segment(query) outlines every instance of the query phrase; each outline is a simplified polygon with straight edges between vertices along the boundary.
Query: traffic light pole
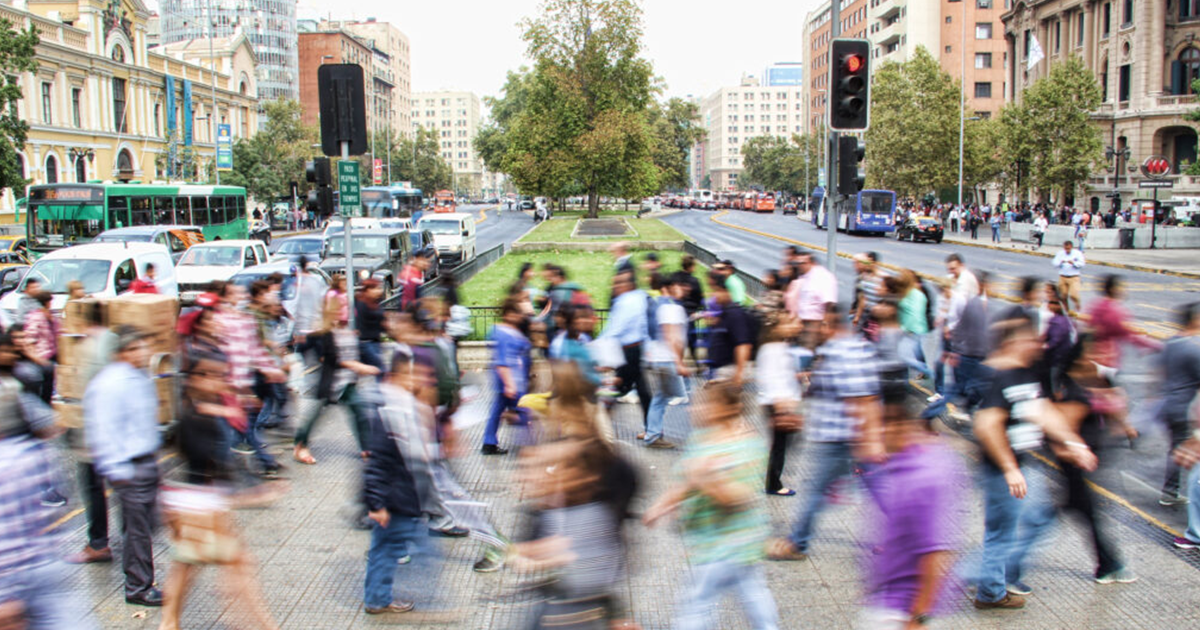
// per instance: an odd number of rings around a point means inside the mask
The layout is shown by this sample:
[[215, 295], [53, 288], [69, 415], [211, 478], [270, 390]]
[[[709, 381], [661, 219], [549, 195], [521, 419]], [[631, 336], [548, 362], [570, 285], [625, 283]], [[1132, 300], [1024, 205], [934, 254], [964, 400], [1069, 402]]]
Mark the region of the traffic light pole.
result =
[[[838, 151], [839, 135], [837, 131], [829, 130], [827, 142], [827, 177], [826, 200], [828, 207], [826, 212], [827, 244], [826, 267], [836, 279], [837, 253], [837, 230], [839, 223], [838, 211], [840, 203], [840, 197], [838, 183]], [[841, 36], [841, 0], [831, 0], [830, 5], [830, 39], [835, 40]], [[833, 120], [831, 110], [837, 100], [833, 91], [837, 87], [832, 84], [834, 64], [839, 63], [830, 54], [829, 67], [830, 84], [826, 93], [827, 103], [826, 127], [831, 129]]]
[[[345, 271], [348, 314], [348, 326], [353, 331], [355, 324], [355, 296], [354, 292], [355, 280], [354, 275], [351, 230], [351, 216], [343, 213], [344, 237]], [[349, 152], [350, 142], [344, 141], [340, 143], [342, 160], [349, 160], [350, 156]]]

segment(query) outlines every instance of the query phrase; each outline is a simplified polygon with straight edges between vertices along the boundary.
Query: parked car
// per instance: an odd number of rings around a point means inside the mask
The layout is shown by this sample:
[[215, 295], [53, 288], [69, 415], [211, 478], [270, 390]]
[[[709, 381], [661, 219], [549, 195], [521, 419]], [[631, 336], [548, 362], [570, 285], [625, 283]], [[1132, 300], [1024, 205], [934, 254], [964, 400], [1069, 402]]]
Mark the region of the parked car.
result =
[[944, 230], [940, 220], [927, 216], [912, 216], [902, 223], [895, 231], [897, 240], [907, 239], [913, 242], [931, 240], [937, 243], [941, 243], [944, 236]]
[[[369, 217], [354, 217], [350, 219], [352, 230], [356, 231], [360, 229], [382, 229], [382, 219]], [[322, 235], [326, 239], [330, 236], [336, 234], [341, 234], [344, 230], [344, 218], [340, 216], [335, 216], [330, 218], [326, 225]]]
[[425, 216], [417, 223], [417, 229], [430, 231], [433, 235], [440, 263], [449, 266], [456, 266], [473, 258], [476, 254], [476, 227], [473, 215], [461, 213]]
[[157, 225], [155, 226], [139, 226], [109, 229], [99, 234], [93, 241], [97, 243], [121, 243], [128, 242], [157, 243], [166, 246], [170, 252], [173, 262], [176, 263], [191, 246], [205, 241], [201, 228], [187, 225]]
[[380, 229], [412, 230], [413, 228], [414, 219], [403, 217], [394, 217], [392, 218], [385, 218], [380, 220], [379, 230]]
[[[30, 264], [13, 264], [0, 267], [0, 297], [16, 289], [16, 288], [30, 268]], [[12, 252], [5, 254], [0, 254], [0, 260], [5, 260], [5, 257], [16, 255]]]
[[310, 262], [319, 263], [323, 257], [325, 240], [320, 235], [303, 235], [284, 238], [280, 240], [271, 257], [271, 262], [284, 260], [292, 262], [298, 262], [299, 258], [303, 256]]
[[26, 242], [26, 236], [23, 234], [18, 235], [10, 234], [0, 235], [0, 253], [5, 252], [16, 252], [24, 255], [27, 253]]
[[243, 269], [265, 263], [268, 259], [266, 246], [262, 241], [246, 239], [206, 242], [191, 247], [180, 260], [175, 268], [180, 288], [181, 300], [185, 303], [191, 303], [202, 293], [208, 290], [210, 284], [216, 280], [226, 281]]
[[798, 214], [798, 208], [797, 204], [792, 202], [788, 202], [783, 205], [782, 210], [782, 215], [794, 215]]
[[[299, 268], [293, 261], [279, 260], [246, 268], [230, 277], [229, 281], [241, 285], [248, 290], [254, 281], [263, 280], [276, 273], [284, 277], [280, 295], [281, 302], [288, 313], [295, 313], [297, 304], [298, 296], [296, 277]], [[316, 277], [322, 284], [322, 293], [326, 292], [331, 284], [331, 280], [328, 274], [316, 266], [310, 264], [309, 273]]]
[[[401, 270], [412, 255], [411, 239], [407, 230], [364, 229], [360, 231], [355, 229], [351, 235], [351, 250], [355, 276], [358, 282], [373, 277], [383, 283], [385, 296], [389, 296], [397, 286]], [[335, 237], [327, 240], [325, 247], [326, 256], [319, 267], [330, 276], [344, 275], [346, 262], [345, 238]], [[438, 215], [444, 217], [449, 215]]]
[[[431, 231], [419, 229], [409, 229], [411, 249], [414, 253], [425, 248], [429, 248], [436, 251], [436, 242]], [[437, 277], [440, 273], [440, 262], [439, 257], [435, 256], [432, 260], [430, 268], [425, 274], [426, 279]]]
[[179, 295], [179, 286], [169, 253], [162, 244], [131, 242], [127, 243], [91, 243], [65, 248], [48, 253], [29, 268], [15, 288], [0, 299], [0, 323], [7, 327], [15, 321], [20, 296], [31, 277], [40, 281], [42, 290], [52, 294], [51, 309], [56, 312], [61, 311], [67, 299], [68, 284], [73, 280], [81, 281], [86, 295], [100, 297], [113, 297], [128, 290], [135, 279], [144, 274], [147, 263], [156, 268], [156, 284], [161, 295]]

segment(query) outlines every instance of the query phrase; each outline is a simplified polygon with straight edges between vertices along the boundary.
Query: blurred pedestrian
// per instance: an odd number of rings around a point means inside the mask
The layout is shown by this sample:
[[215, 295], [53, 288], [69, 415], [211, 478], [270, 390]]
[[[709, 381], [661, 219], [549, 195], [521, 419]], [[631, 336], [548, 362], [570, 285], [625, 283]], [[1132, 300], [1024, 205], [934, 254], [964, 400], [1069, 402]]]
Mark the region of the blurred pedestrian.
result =
[[129, 293], [134, 294], [159, 294], [156, 282], [156, 269], [153, 263], [146, 263], [143, 274], [134, 280], [130, 286]]
[[649, 384], [652, 395], [647, 415], [644, 443], [648, 447], [660, 449], [670, 449], [676, 446], [664, 437], [664, 424], [666, 409], [670, 400], [684, 395], [683, 379], [689, 376], [691, 371], [684, 361], [687, 315], [678, 298], [686, 288], [686, 282], [665, 277], [657, 273], [651, 275], [651, 289], [659, 292], [661, 296], [649, 298], [647, 310], [649, 336], [644, 357], [645, 381]]
[[800, 368], [797, 349], [794, 345], [800, 333], [799, 321], [789, 313], [783, 311], [768, 319], [761, 334], [763, 341], [756, 358], [755, 372], [758, 402], [762, 407], [771, 431], [771, 442], [766, 474], [766, 493], [781, 496], [794, 496], [796, 491], [783, 485], [781, 478], [791, 437], [802, 428], [802, 415], [800, 407], [802, 394], [799, 379]]
[[[651, 391], [643, 370], [642, 359], [648, 335], [648, 299], [646, 293], [636, 288], [633, 272], [619, 272], [612, 278], [612, 293], [614, 297], [606, 326], [598, 339], [613, 340], [620, 345], [625, 364], [615, 370], [619, 381], [616, 395], [625, 400], [635, 399], [641, 405], [644, 425], [648, 416], [651, 399]], [[638, 439], [644, 439], [645, 435], [640, 435]]]
[[42, 281], [35, 277], [26, 277], [24, 288], [18, 300], [16, 313], [13, 319], [13, 324], [24, 324], [26, 317], [31, 313], [42, 307], [37, 298], [42, 291]]
[[726, 592], [735, 591], [751, 627], [757, 630], [772, 630], [779, 627], [777, 609], [764, 575], [761, 563], [768, 524], [768, 517], [758, 490], [765, 471], [766, 452], [762, 441], [743, 418], [741, 385], [724, 379], [707, 382], [698, 394], [692, 420], [697, 426], [690, 439], [681, 462], [681, 479], [646, 511], [643, 521], [649, 526], [678, 510], [692, 569], [692, 583], [678, 607], [677, 627], [683, 630], [711, 628], [715, 626], [714, 608]]
[[492, 383], [495, 394], [484, 432], [481, 452], [485, 455], [506, 455], [508, 450], [499, 446], [498, 431], [504, 413], [516, 413], [521, 427], [527, 426], [528, 418], [525, 411], [517, 407], [517, 402], [528, 390], [528, 381], [531, 344], [519, 327], [525, 316], [515, 296], [509, 295], [500, 308], [501, 321], [494, 325], [489, 337], [494, 344], [491, 366], [492, 370]]
[[1181, 470], [1172, 457], [1172, 453], [1193, 437], [1193, 420], [1189, 412], [1200, 388], [1200, 303], [1191, 303], [1181, 308], [1179, 320], [1182, 330], [1167, 342], [1158, 358], [1160, 369], [1162, 399], [1159, 408], [1159, 417], [1168, 430], [1170, 438], [1170, 448], [1165, 476], [1159, 501], [1162, 506], [1173, 506], [1188, 503], [1188, 490], [1180, 491]]
[[1058, 273], [1058, 290], [1064, 301], [1064, 305], [1069, 308], [1073, 299], [1076, 311], [1082, 311], [1081, 292], [1082, 291], [1080, 274], [1085, 265], [1085, 259], [1082, 251], [1076, 251], [1072, 242], [1068, 240], [1063, 242], [1061, 251], [1054, 256], [1052, 263]]
[[893, 282], [897, 298], [898, 322], [904, 334], [899, 350], [900, 357], [908, 367], [914, 369], [925, 379], [934, 380], [934, 374], [927, 361], [924, 348], [930, 331], [932, 310], [931, 295], [927, 294], [919, 277], [910, 269], [903, 269]]
[[384, 314], [382, 302], [384, 295], [383, 285], [378, 279], [369, 278], [362, 283], [362, 287], [356, 300], [356, 317], [355, 322], [358, 333], [361, 355], [363, 363], [373, 366], [382, 372], [384, 368], [382, 353], [382, 345]]
[[682, 278], [686, 279], [687, 287], [680, 301], [688, 316], [687, 344], [692, 361], [698, 360], [696, 352], [698, 337], [696, 324], [703, 306], [704, 298], [703, 286], [699, 278], [695, 276], [695, 266], [696, 262], [693, 256], [686, 254], [681, 258], [681, 266]]
[[25, 339], [28, 346], [27, 355], [42, 371], [39, 395], [45, 403], [50, 403], [54, 393], [55, 365], [58, 352], [58, 342], [61, 331], [60, 319], [51, 311], [52, 295], [48, 292], [42, 291], [36, 297], [39, 308], [27, 314], [25, 321]]
[[730, 380], [740, 387], [747, 377], [758, 332], [753, 317], [734, 300], [722, 274], [714, 270], [709, 273], [710, 295], [714, 304], [708, 320], [708, 353], [707, 358], [710, 370], [719, 378]]
[[1161, 343], [1134, 329], [1130, 324], [1131, 318], [1122, 303], [1124, 291], [1120, 277], [1114, 274], [1104, 276], [1102, 286], [1103, 296], [1091, 303], [1087, 311], [1088, 328], [1093, 332], [1096, 345], [1094, 359], [1099, 364], [1115, 373], [1120, 369], [1122, 345], [1133, 345], [1145, 351], [1156, 352], [1162, 349]]
[[117, 330], [118, 337], [113, 362], [99, 372], [87, 386], [84, 399], [84, 411], [88, 442], [96, 469], [114, 490], [121, 505], [124, 538], [122, 551], [126, 602], [146, 606], [162, 606], [162, 594], [155, 586], [152, 546], [159, 478], [156, 456], [160, 443], [157, 391], [146, 371], [150, 353], [146, 334], [130, 326], [123, 326]]
[[[980, 401], [986, 390], [987, 375], [990, 371], [983, 364], [991, 349], [989, 329], [987, 288], [989, 281], [988, 273], [980, 272], [976, 280], [979, 290], [976, 296], [966, 300], [949, 336], [950, 345], [943, 353], [943, 362], [953, 368], [954, 381], [953, 386], [942, 398], [933, 401], [922, 414], [924, 418], [931, 419], [941, 414], [949, 403], [958, 401], [960, 397], [965, 401], [959, 411], [951, 415], [960, 421], [965, 421], [970, 413]], [[956, 295], [952, 299], [957, 300], [961, 297]], [[956, 305], [952, 301], [951, 310]]]
[[802, 252], [797, 259], [798, 269], [802, 275], [792, 282], [784, 298], [788, 309], [802, 324], [801, 345], [811, 351], [820, 344], [820, 331], [824, 322], [827, 305], [836, 303], [838, 294], [837, 280], [826, 268], [819, 264], [812, 252]]

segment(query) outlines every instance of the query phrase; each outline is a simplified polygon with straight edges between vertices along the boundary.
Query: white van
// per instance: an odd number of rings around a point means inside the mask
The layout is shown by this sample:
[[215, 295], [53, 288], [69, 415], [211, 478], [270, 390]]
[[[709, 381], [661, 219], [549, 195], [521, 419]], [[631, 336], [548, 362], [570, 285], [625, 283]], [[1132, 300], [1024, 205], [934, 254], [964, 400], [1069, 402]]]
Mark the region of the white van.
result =
[[262, 241], [254, 239], [243, 239], [206, 242], [195, 245], [188, 249], [177, 265], [175, 269], [184, 303], [191, 303], [215, 281], [227, 281], [235, 274], [246, 268], [269, 262], [266, 246]]
[[0, 320], [6, 328], [15, 321], [20, 298], [30, 277], [41, 281], [42, 289], [51, 293], [53, 297], [51, 307], [53, 311], [60, 312], [66, 302], [69, 281], [81, 280], [86, 294], [97, 297], [114, 297], [128, 290], [135, 279], [144, 275], [147, 264], [153, 264], [156, 274], [155, 283], [160, 294], [177, 296], [180, 292], [171, 256], [166, 246], [155, 243], [125, 242], [121, 243], [91, 243], [55, 250], [40, 258], [30, 269], [17, 288], [0, 299]]
[[476, 228], [473, 215], [465, 213], [445, 213], [441, 214], [428, 214], [421, 218], [417, 225], [418, 230], [426, 230], [432, 233], [440, 265], [453, 267], [472, 259], [476, 256]]
[[[350, 220], [352, 230], [369, 229], [379, 229], [383, 228], [382, 219], [371, 217], [352, 217]], [[321, 236], [326, 239], [332, 235], [341, 234], [344, 230], [344, 224], [345, 218], [340, 216], [333, 216], [328, 221]]]

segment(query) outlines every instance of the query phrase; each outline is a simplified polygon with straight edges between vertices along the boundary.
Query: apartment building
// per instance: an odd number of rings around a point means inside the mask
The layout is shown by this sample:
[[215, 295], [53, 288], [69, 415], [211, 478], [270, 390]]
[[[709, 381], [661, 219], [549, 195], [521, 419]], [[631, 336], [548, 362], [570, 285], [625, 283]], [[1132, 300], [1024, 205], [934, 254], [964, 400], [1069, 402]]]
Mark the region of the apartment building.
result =
[[442, 156], [451, 167], [454, 174], [454, 186], [456, 191], [473, 195], [481, 194], [484, 187], [484, 168], [482, 160], [475, 150], [473, 142], [482, 122], [480, 98], [473, 93], [464, 91], [415, 92], [412, 97], [412, 117], [414, 126], [420, 126], [438, 133]]
[[793, 134], [805, 132], [801, 87], [760, 85], [760, 81], [754, 76], [744, 76], [738, 86], [722, 88], [700, 101], [700, 117], [707, 132], [706, 139], [693, 148], [694, 178], [702, 184], [706, 180], [712, 190], [735, 190], [742, 170], [741, 147], [751, 138], [758, 136], [771, 136], [790, 138]]

